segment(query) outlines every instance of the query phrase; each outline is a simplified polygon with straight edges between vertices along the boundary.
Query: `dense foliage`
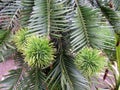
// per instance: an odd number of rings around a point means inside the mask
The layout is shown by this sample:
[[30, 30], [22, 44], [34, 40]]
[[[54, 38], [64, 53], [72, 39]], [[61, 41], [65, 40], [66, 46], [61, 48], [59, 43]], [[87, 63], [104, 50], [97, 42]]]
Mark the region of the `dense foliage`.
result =
[[[0, 3], [0, 61], [3, 62], [6, 57], [13, 56], [15, 57], [15, 62], [19, 63], [18, 69], [10, 71], [9, 75], [6, 76], [5, 80], [0, 82], [4, 87], [0, 87], [9, 90], [90, 90], [94, 88], [98, 89], [99, 87], [91, 84], [97, 84], [92, 81], [94, 76], [96, 79], [103, 78], [104, 81], [112, 69], [113, 73], [113, 77], [115, 78], [114, 84], [115, 83], [114, 87], [106, 87], [105, 88], [117, 90], [119, 89], [120, 81], [120, 29], [120, 17], [119, 13], [120, 7], [120, 1], [116, 0], [1, 0]], [[103, 76], [95, 75], [95, 74], [101, 73], [105, 72]], [[116, 75], [114, 75], [114, 70], [119, 73]], [[117, 66], [117, 70], [111, 67]], [[114, 65], [113, 61], [114, 62], [118, 65]], [[90, 77], [86, 78], [87, 74]], [[100, 88], [104, 88], [104, 87], [100, 87]], [[99, 82], [102, 83], [102, 81]]]

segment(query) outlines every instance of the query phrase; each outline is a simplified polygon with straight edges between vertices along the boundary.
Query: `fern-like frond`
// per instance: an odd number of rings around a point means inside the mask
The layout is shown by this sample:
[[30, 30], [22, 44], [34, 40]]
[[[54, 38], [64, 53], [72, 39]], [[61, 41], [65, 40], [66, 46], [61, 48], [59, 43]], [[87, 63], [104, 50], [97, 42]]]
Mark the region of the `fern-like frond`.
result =
[[98, 11], [85, 6], [80, 6], [76, 1], [77, 7], [75, 13], [75, 15], [73, 19], [72, 20], [72, 24], [70, 30], [71, 28], [71, 44], [73, 48], [73, 51], [77, 51], [81, 49], [82, 47], [86, 46], [96, 48], [102, 48], [104, 47], [103, 44], [104, 41], [100, 39], [104, 37], [103, 36], [100, 32], [101, 32], [100, 27], [98, 23], [100, 23], [99, 17], [98, 15]]
[[1, 3], [0, 4], [2, 4], [3, 5], [0, 11], [0, 22], [1, 20], [0, 24], [2, 28], [13, 29], [14, 26], [15, 28], [15, 24], [18, 25], [17, 23], [19, 23], [15, 21], [18, 19], [15, 19], [19, 17], [19, 11], [18, 13], [20, 6], [20, 1], [18, 0], [12, 0], [10, 1], [4, 1]]
[[[27, 75], [26, 80], [24, 80], [26, 83], [26, 86], [24, 87], [25, 89], [23, 90], [46, 90], [47, 88], [45, 81], [46, 76], [45, 75], [45, 74], [41, 72], [41, 69], [37, 68], [32, 68], [32, 69], [28, 71], [28, 77]], [[26, 81], [27, 81], [28, 82], [26, 82]]]
[[20, 19], [22, 27], [27, 27], [28, 26], [30, 17], [33, 10], [33, 8], [35, 0], [21, 0], [22, 9], [21, 12], [21, 19], [20, 17], [21, 21]]
[[66, 55], [59, 54], [56, 59], [57, 60], [54, 65], [54, 67], [49, 76], [48, 77], [49, 82], [49, 86], [51, 89], [49, 90], [62, 90], [60, 89], [65, 90], [88, 90], [87, 84], [88, 85], [87, 81], [85, 79], [76, 68], [73, 62], [73, 58], [74, 59], [71, 55], [64, 54]]
[[113, 28], [115, 32], [115, 33], [119, 34], [120, 32], [120, 18], [119, 14], [112, 9], [108, 7], [104, 6], [103, 6], [99, 4], [101, 10], [103, 14], [106, 18]]
[[[55, 0], [36, 0], [35, 3], [35, 7], [34, 5], [32, 15], [30, 19], [30, 23], [28, 28], [30, 28], [29, 32], [33, 34], [39, 34], [39, 36], [45, 35], [49, 36], [49, 35], [60, 36], [60, 34], [58, 35], [57, 31], [58, 32], [63, 30], [65, 31], [68, 29], [64, 28], [67, 26], [68, 19], [67, 21], [65, 18], [66, 13], [70, 11], [69, 8], [65, 7], [64, 8], [64, 4], [65, 0], [60, 1], [58, 0], [59, 1]], [[52, 33], [55, 32], [54, 34]]]
[[2, 88], [6, 90], [6, 89], [9, 90], [15, 90], [19, 87], [20, 83], [20, 82], [23, 78], [23, 72], [22, 68], [18, 68], [20, 69], [12, 70], [11, 70], [4, 80], [0, 82], [0, 83], [3, 87]]
[[22, 90], [45, 90], [47, 88], [44, 82], [45, 80], [45, 76], [41, 71], [41, 70], [37, 68], [26, 70], [26, 68], [22, 66], [22, 68], [19, 68], [15, 70], [11, 70], [8, 75], [7, 74], [4, 80], [0, 82], [1, 87], [0, 88], [2, 88], [6, 90], [17, 90], [15, 89]]

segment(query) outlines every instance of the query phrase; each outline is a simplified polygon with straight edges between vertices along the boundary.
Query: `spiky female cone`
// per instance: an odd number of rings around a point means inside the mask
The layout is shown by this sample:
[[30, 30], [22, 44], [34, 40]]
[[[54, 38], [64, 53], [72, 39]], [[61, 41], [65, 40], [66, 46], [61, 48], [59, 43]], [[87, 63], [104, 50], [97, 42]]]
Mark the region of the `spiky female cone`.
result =
[[79, 69], [80, 70], [81, 70], [84, 75], [88, 77], [91, 76], [100, 71], [103, 69], [106, 63], [105, 57], [100, 55], [100, 51], [96, 49], [89, 48], [85, 48], [81, 50], [76, 56], [75, 65], [76, 63], [76, 65]]
[[40, 38], [35, 36], [32, 36], [28, 38], [27, 41], [27, 42], [24, 54], [25, 56], [25, 60], [28, 64], [29, 66], [36, 67], [40, 67], [41, 68], [46, 67], [50, 65], [54, 58], [54, 52], [53, 45], [49, 43], [49, 40], [47, 38], [41, 37]]

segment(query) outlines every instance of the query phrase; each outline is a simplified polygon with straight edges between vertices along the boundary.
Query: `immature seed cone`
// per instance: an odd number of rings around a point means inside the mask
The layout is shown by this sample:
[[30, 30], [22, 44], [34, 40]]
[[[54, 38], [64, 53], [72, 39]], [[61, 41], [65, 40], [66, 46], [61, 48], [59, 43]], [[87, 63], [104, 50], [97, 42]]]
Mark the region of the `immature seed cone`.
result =
[[85, 48], [81, 50], [76, 56], [76, 58], [75, 63], [77, 67], [78, 67], [81, 72], [82, 70], [82, 72], [85, 76], [89, 76], [93, 75], [98, 72], [101, 71], [104, 67], [106, 63], [105, 57], [100, 55], [99, 52], [100, 54], [100, 50], [89, 48]]
[[25, 61], [27, 62], [29, 66], [36, 67], [40, 67], [41, 68], [49, 66], [54, 59], [54, 53], [53, 44], [49, 43], [49, 40], [47, 38], [41, 37], [40, 38], [35, 36], [32, 36], [28, 38], [27, 39], [26, 47], [24, 53], [25, 57]]

